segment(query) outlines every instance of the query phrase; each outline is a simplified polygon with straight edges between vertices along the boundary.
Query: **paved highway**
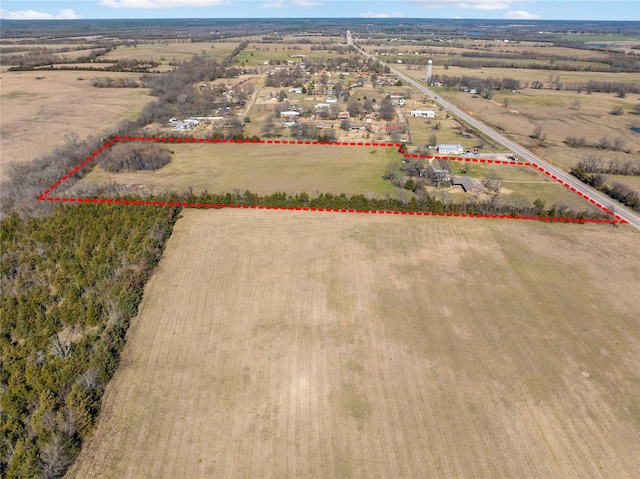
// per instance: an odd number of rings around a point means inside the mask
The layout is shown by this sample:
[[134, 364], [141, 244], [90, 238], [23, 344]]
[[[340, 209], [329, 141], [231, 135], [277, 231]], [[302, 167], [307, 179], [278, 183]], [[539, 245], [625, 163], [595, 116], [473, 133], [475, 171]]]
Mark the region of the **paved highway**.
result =
[[[488, 137], [510, 149], [519, 160], [534, 163], [565, 184], [593, 200], [604, 208], [611, 209], [615, 212], [615, 219], [623, 220], [640, 230], [640, 217], [627, 209], [611, 198], [583, 183], [568, 173], [542, 159], [524, 147], [508, 139], [485, 124], [466, 113], [449, 102], [439, 97], [422, 83], [417, 81], [384, 62], [379, 62], [388, 67], [396, 75], [404, 81], [412, 85], [425, 94], [437, 101], [443, 108], [483, 133]], [[350, 31], [347, 31], [347, 44], [351, 45], [364, 56], [376, 60], [377, 58], [354, 45]]]

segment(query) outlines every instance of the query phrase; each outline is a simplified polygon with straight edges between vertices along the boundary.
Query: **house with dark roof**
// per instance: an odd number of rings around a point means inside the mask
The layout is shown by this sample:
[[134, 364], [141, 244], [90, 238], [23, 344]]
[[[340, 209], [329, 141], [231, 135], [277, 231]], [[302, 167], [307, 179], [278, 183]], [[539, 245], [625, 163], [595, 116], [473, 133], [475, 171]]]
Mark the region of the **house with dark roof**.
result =
[[484, 192], [484, 187], [474, 179], [470, 177], [466, 176], [460, 177], [454, 177], [452, 184], [455, 186], [461, 186], [465, 192], [471, 193], [475, 194]]

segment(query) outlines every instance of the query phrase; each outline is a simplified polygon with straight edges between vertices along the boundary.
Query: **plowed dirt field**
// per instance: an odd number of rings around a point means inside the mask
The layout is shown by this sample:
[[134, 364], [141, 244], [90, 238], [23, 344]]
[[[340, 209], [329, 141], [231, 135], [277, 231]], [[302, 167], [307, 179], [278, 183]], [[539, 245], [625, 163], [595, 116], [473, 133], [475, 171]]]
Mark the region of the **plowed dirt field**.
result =
[[248, 210], [187, 210], [177, 224], [157, 273], [147, 285], [139, 314], [131, 326], [119, 371], [108, 386], [99, 425], [67, 477], [77, 478], [318, 478], [322, 477], [511, 478], [632, 478], [640, 472], [640, 234], [630, 229], [588, 225], [532, 224], [506, 221]]

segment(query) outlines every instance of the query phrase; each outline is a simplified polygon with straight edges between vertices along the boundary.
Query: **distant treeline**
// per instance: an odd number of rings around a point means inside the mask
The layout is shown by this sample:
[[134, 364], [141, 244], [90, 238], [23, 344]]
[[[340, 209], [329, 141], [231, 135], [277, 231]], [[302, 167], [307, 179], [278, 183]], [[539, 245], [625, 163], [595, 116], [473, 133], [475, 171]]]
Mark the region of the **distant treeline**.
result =
[[466, 88], [471, 89], [475, 89], [480, 93], [483, 89], [496, 90], [504, 89], [513, 90], [520, 89], [521, 85], [520, 80], [509, 78], [491, 78], [468, 76], [434, 75], [433, 74], [432, 81], [434, 82], [438, 82], [450, 87], [454, 87], [458, 89]]
[[159, 63], [151, 61], [131, 60], [126, 59], [114, 61], [81, 58], [75, 60], [69, 61], [58, 59], [54, 61], [47, 61], [30, 64], [22, 64], [19, 66], [10, 67], [8, 71], [60, 70], [87, 71], [122, 72], [145, 73], [159, 65]]
[[[487, 58], [483, 58], [485, 54], [478, 52], [464, 52], [458, 56], [452, 55], [440, 62], [445, 68], [453, 66], [472, 69], [493, 68], [505, 68], [562, 71], [602, 72], [631, 73], [640, 72], [640, 61], [633, 55], [615, 55], [604, 57], [599, 56], [590, 61], [584, 59], [577, 61], [552, 58], [544, 58], [540, 61], [535, 61], [537, 57], [524, 57], [520, 59], [498, 53], [487, 54]], [[413, 65], [426, 65], [428, 60], [424, 57], [415, 58], [408, 56], [402, 56], [403, 63]], [[483, 59], [473, 59], [478, 56]]]
[[542, 89], [565, 90], [590, 93], [596, 92], [607, 93], [616, 93], [620, 96], [624, 96], [628, 93], [635, 94], [640, 92], [640, 83], [605, 81], [600, 81], [590, 80], [586, 82], [562, 82], [559, 77], [553, 78], [547, 82], [539, 80], [533, 80], [530, 82], [524, 82], [510, 78], [492, 78], [469, 76], [460, 76], [441, 74], [434, 74], [432, 78], [432, 82], [438, 82], [450, 87], [460, 88], [476, 89], [479, 93], [483, 90], [498, 90], [503, 89], [516, 90], [522, 88]]

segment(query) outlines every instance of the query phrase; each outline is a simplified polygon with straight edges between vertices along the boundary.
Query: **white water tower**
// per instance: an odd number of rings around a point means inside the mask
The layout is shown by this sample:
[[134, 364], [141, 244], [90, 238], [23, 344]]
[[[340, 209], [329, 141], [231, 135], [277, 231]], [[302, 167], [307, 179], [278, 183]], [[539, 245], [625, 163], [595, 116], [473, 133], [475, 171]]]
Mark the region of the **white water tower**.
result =
[[429, 83], [431, 82], [432, 78], [432, 60], [430, 59], [428, 60], [427, 69], [426, 82]]

